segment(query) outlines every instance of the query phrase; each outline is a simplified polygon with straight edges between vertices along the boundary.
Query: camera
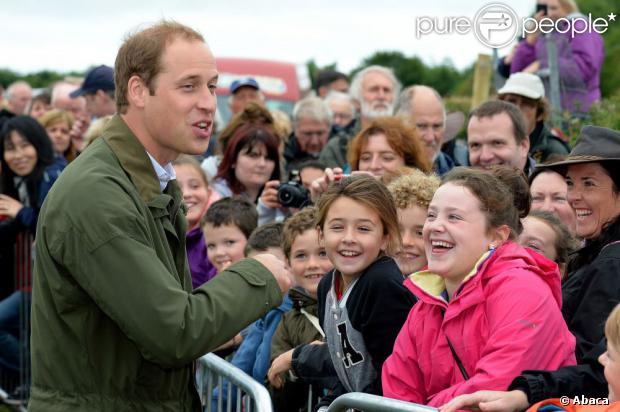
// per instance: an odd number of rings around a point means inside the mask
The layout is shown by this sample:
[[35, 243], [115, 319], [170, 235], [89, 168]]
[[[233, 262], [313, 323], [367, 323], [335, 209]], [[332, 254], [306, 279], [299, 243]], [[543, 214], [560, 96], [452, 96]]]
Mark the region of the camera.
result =
[[309, 191], [299, 182], [294, 180], [281, 184], [278, 188], [277, 194], [279, 203], [284, 207], [302, 208], [310, 203]]

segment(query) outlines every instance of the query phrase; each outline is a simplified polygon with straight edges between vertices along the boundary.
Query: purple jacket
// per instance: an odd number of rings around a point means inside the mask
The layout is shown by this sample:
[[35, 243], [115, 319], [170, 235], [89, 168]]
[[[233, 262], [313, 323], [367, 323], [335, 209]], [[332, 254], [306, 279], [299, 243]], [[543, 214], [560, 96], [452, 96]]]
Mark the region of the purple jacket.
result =
[[[533, 47], [524, 40], [519, 44], [510, 68], [511, 73], [520, 72], [535, 60], [539, 60], [541, 69], [548, 67], [548, 61], [546, 39], [549, 35], [557, 45], [558, 63], [560, 75], [561, 99], [562, 109], [572, 112], [588, 112], [592, 104], [601, 98], [600, 87], [600, 74], [604, 59], [604, 45], [602, 36], [594, 31], [590, 32], [586, 31], [571, 38], [571, 29], [566, 33], [555, 32], [541, 36]], [[574, 23], [576, 31], [583, 31], [585, 27], [585, 21], [579, 20]], [[585, 17], [580, 14], [571, 14], [567, 18], [572, 20], [576, 17]]]
[[216, 274], [216, 269], [208, 259], [206, 246], [203, 233], [200, 227], [197, 227], [186, 234], [186, 250], [192, 278], [192, 285], [194, 289], [213, 278]]

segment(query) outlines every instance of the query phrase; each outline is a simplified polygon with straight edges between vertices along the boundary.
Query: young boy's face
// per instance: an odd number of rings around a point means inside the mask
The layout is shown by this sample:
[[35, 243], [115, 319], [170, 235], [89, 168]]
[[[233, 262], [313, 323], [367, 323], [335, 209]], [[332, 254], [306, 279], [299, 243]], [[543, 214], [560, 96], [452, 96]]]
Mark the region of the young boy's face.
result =
[[398, 265], [403, 275], [407, 276], [421, 270], [427, 265], [427, 261], [424, 246], [424, 241], [422, 235], [422, 230], [426, 219], [427, 211], [426, 209], [417, 205], [412, 205], [404, 209], [397, 209], [399, 225], [402, 237], [402, 249], [395, 256]]
[[206, 246], [209, 259], [215, 267], [218, 273], [222, 271], [232, 264], [244, 258], [244, 250], [247, 240], [242, 231], [234, 224], [223, 225], [216, 227], [210, 223], [206, 223], [203, 228]]
[[290, 256], [288, 262], [296, 284], [306, 290], [312, 296], [316, 298], [318, 285], [321, 279], [333, 266], [331, 262], [328, 258], [324, 248], [319, 245], [318, 231], [315, 229], [310, 229], [295, 237], [291, 247]]
[[607, 351], [599, 357], [599, 361], [604, 367], [604, 375], [608, 384], [609, 393], [608, 396], [609, 402], [612, 403], [620, 400], [620, 349], [608, 341], [607, 344]]

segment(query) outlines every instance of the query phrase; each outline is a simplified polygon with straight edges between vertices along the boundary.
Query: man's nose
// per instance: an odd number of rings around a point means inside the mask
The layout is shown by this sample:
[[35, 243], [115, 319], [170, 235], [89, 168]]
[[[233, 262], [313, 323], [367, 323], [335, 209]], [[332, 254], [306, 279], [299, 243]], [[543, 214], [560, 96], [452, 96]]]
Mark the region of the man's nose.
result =
[[548, 197], [546, 197], [544, 201], [540, 210], [546, 211], [553, 212], [553, 207], [552, 200]]
[[487, 161], [491, 160], [494, 156], [493, 151], [489, 148], [487, 146], [483, 145], [481, 149], [480, 155], [480, 159], [483, 161]]
[[214, 113], [216, 109], [217, 103], [216, 105], [217, 100], [215, 92], [211, 90], [206, 86], [200, 96], [198, 103], [198, 108], [206, 111], [209, 113]]

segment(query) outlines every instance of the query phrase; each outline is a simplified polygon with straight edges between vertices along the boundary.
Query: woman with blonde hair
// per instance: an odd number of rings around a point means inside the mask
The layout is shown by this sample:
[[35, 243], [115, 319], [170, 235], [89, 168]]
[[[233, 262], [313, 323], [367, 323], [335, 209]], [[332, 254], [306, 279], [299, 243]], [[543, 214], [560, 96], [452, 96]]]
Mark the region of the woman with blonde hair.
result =
[[52, 143], [56, 156], [64, 158], [67, 164], [74, 160], [78, 156], [78, 151], [71, 138], [70, 132], [74, 123], [74, 118], [70, 112], [58, 109], [54, 109], [43, 114], [38, 120], [40, 124], [44, 127]]

